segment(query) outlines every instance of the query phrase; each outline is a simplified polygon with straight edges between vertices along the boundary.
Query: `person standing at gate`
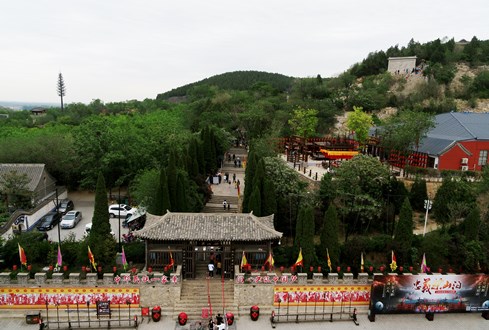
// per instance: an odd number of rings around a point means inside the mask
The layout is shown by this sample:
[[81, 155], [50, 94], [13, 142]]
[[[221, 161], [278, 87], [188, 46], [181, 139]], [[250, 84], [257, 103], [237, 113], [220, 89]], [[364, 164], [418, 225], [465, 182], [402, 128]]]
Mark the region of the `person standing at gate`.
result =
[[209, 277], [213, 277], [214, 273], [214, 264], [213, 262], [209, 262], [208, 267]]

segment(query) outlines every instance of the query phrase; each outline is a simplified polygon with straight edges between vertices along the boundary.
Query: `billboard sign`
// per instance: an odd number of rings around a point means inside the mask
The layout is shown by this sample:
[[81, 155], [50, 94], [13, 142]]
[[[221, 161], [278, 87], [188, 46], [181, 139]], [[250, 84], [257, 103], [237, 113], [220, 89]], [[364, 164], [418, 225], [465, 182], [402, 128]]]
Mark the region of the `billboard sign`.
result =
[[402, 275], [374, 276], [371, 293], [370, 312], [376, 314], [406, 313], [471, 312], [482, 312], [489, 311], [489, 275], [424, 275], [419, 275]]

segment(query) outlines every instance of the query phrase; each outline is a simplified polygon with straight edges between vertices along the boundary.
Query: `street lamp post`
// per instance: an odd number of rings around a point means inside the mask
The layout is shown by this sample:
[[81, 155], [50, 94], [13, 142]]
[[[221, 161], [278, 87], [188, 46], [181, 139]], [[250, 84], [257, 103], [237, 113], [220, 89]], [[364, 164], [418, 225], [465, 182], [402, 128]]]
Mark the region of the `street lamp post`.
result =
[[432, 206], [433, 201], [428, 199], [426, 200], [424, 200], [424, 208], [426, 209], [425, 218], [423, 234], [423, 238], [425, 236], [427, 224], [428, 217], [428, 213]]

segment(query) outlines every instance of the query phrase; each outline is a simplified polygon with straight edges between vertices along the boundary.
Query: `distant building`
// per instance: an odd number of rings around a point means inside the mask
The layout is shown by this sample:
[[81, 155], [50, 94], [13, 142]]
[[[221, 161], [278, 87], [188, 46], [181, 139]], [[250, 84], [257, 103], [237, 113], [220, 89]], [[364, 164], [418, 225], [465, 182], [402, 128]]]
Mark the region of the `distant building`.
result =
[[15, 173], [18, 175], [26, 175], [29, 180], [25, 188], [32, 194], [32, 203], [35, 205], [41, 201], [55, 195], [56, 187], [56, 181], [47, 171], [44, 164], [0, 164], [0, 188], [3, 183], [3, 176], [10, 173]]
[[420, 142], [416, 149], [411, 151], [409, 155], [405, 157], [397, 153], [390, 153], [389, 158], [389, 164], [402, 168], [409, 166], [424, 168], [432, 168], [441, 170], [480, 171], [488, 164], [489, 148], [489, 113], [453, 112], [440, 114], [435, 117], [435, 127], [430, 130]]
[[45, 108], [41, 107], [37, 107], [35, 108], [34, 108], [30, 110], [32, 115], [42, 115], [46, 114], [47, 110]]
[[411, 73], [416, 67], [416, 61], [417, 57], [415, 56], [410, 56], [406, 57], [389, 57], [388, 60], [388, 72], [392, 73], [393, 74], [400, 74]]

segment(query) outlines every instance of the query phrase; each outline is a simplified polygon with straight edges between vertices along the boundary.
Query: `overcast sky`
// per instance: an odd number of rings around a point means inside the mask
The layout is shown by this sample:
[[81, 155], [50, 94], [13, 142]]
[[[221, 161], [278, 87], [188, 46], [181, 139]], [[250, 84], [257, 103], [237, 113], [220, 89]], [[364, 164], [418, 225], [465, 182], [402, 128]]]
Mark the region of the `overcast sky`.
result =
[[406, 46], [411, 38], [422, 43], [439, 38], [470, 39], [474, 36], [484, 40], [489, 39], [489, 3], [485, 0], [422, 0], [401, 1], [385, 0], [316, 0], [248, 0], [244, 1], [224, 0], [157, 0], [14, 0], [0, 0], [0, 101], [59, 102], [56, 87], [58, 72], [63, 74], [67, 90], [64, 103], [82, 102], [87, 104], [96, 98], [108, 102], [153, 98], [159, 93], [218, 74], [240, 70], [257, 70], [283, 74], [296, 77], [331, 76], [339, 74], [366, 57], [369, 52], [384, 50], [393, 45]]

